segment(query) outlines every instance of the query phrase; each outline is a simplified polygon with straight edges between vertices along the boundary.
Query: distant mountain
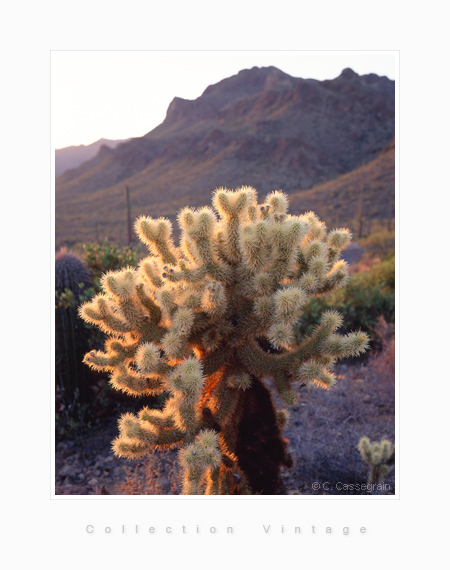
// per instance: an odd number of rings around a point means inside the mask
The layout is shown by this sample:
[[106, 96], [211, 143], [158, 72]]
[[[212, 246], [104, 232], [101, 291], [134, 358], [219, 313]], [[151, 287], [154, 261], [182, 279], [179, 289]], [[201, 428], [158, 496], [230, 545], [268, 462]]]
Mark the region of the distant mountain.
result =
[[92, 144], [86, 145], [71, 146], [55, 150], [55, 177], [59, 176], [69, 169], [74, 169], [84, 162], [94, 157], [102, 146], [104, 145], [112, 149], [116, 148], [117, 145], [131, 139], [115, 140], [106, 139], [102, 138]]
[[255, 186], [260, 195], [275, 189], [281, 189], [291, 195], [341, 176], [376, 158], [394, 136], [395, 86], [392, 80], [372, 74], [360, 76], [346, 68], [337, 79], [322, 81], [292, 77], [273, 67], [261, 68], [248, 69], [207, 88], [197, 100], [189, 101], [176, 97], [169, 106], [164, 122], [143, 137], [133, 139], [113, 149], [103, 146], [95, 157], [61, 176], [56, 180], [56, 243], [70, 245], [77, 241], [88, 241], [105, 235], [119, 237], [125, 230], [125, 209], [124, 186], [129, 185], [133, 216], [144, 214], [174, 218], [178, 210], [186, 204], [194, 207], [210, 203], [210, 194], [218, 186], [236, 187], [243, 185]]

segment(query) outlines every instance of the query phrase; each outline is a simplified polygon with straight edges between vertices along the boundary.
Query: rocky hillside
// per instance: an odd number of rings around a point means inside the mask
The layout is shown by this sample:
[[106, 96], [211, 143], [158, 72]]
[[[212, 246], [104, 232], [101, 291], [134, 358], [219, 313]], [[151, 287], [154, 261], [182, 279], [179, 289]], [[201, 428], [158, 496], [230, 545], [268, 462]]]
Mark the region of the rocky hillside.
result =
[[395, 140], [393, 139], [380, 153], [376, 158], [354, 170], [328, 182], [315, 186], [309, 190], [296, 192], [290, 195], [290, 210], [297, 213], [312, 210], [330, 227], [345, 226], [356, 232], [358, 224], [357, 218], [361, 215], [364, 221], [363, 227], [366, 231], [373, 226], [372, 222], [381, 221], [383, 225], [390, 220], [392, 222], [395, 216]]
[[130, 188], [133, 217], [143, 213], [155, 216], [165, 215], [173, 219], [183, 205], [197, 206], [210, 203], [210, 192], [219, 186], [236, 187], [244, 184], [254, 186], [261, 194], [279, 188], [292, 195], [340, 177], [375, 159], [394, 137], [394, 81], [373, 74], [360, 76], [347, 68], [334, 80], [319, 81], [292, 77], [273, 67], [248, 69], [207, 88], [200, 98], [192, 101], [175, 98], [170, 105], [163, 123], [143, 137], [132, 140], [113, 149], [103, 146], [95, 157], [58, 178], [56, 182], [56, 244], [61, 245], [107, 237], [119, 238], [126, 233], [124, 185]]

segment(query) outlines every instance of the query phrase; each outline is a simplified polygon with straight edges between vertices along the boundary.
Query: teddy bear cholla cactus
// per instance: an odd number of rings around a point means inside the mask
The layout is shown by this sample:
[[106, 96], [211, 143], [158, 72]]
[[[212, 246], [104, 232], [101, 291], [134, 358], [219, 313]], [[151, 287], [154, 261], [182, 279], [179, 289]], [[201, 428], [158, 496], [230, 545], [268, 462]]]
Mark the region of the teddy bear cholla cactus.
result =
[[363, 459], [369, 466], [369, 471], [368, 484], [374, 486], [374, 492], [378, 491], [376, 486], [380, 484], [384, 478], [390, 471], [395, 459], [395, 446], [388, 440], [383, 440], [379, 442], [371, 442], [370, 439], [364, 436], [360, 440], [358, 444], [358, 448]]
[[291, 463], [281, 431], [287, 419], [285, 410], [277, 410], [262, 377], [273, 377], [275, 390], [287, 405], [295, 403], [293, 385], [314, 383], [325, 388], [332, 386], [336, 380], [330, 369], [336, 359], [361, 354], [369, 346], [366, 333], [336, 334], [342, 320], [338, 313], [328, 310], [312, 334], [296, 343], [293, 329], [309, 296], [334, 292], [348, 280], [347, 264], [339, 259], [341, 251], [350, 243], [351, 235], [345, 228], [327, 232], [324, 224], [311, 212], [301, 216], [287, 215], [288, 199], [280, 190], [270, 193], [262, 205], [258, 205], [256, 191], [248, 186], [232, 191], [220, 188], [213, 195], [213, 208], [183, 209], [178, 216], [181, 235], [179, 247], [174, 247], [171, 224], [167, 219], [138, 218], [134, 227], [151, 254], [136, 269], [130, 268], [104, 274], [102, 281], [103, 291], [79, 309], [86, 322], [95, 324], [109, 335], [104, 351], [93, 351], [86, 355], [85, 362], [97, 370], [110, 372], [113, 387], [134, 396], [170, 393], [163, 410], [144, 409], [136, 415], [127, 412], [119, 421], [119, 437], [112, 443], [115, 454], [135, 459], [156, 448], [180, 447], [180, 460], [183, 470], [183, 494], [277, 493], [280, 467]]

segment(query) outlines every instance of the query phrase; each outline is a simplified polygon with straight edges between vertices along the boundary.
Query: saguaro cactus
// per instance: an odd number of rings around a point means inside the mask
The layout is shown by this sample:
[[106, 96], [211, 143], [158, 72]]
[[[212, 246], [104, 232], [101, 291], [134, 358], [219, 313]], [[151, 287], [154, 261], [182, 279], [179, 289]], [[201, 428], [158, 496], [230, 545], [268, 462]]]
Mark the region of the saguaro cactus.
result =
[[331, 293], [345, 284], [348, 278], [346, 263], [339, 259], [341, 251], [350, 243], [351, 235], [346, 229], [337, 229], [329, 232], [312, 212], [299, 216], [287, 215], [288, 199], [281, 191], [271, 192], [260, 206], [254, 188], [244, 187], [234, 191], [220, 188], [213, 195], [213, 209], [206, 207], [197, 210], [186, 208], [177, 215], [181, 234], [179, 247], [173, 245], [171, 223], [165, 218], [138, 217], [135, 226], [138, 236], [151, 252], [137, 267], [104, 274], [102, 281], [103, 291], [79, 309], [86, 322], [97, 324], [109, 336], [104, 351], [91, 351], [83, 360], [94, 369], [110, 372], [111, 385], [131, 395], [171, 393], [162, 410], [143, 409], [137, 415], [128, 413], [119, 420], [119, 435], [112, 444], [117, 456], [138, 458], [155, 448], [179, 447], [184, 494], [205, 494], [278, 493], [280, 467], [292, 463], [281, 433], [288, 416], [285, 410], [277, 410], [264, 378], [272, 377], [274, 389], [288, 406], [296, 401], [294, 386], [312, 383], [327, 389], [336, 382], [330, 368], [337, 359], [363, 353], [368, 345], [368, 336], [362, 331], [340, 336], [341, 316], [333, 311], [326, 312], [314, 332], [297, 343], [294, 337], [294, 327], [309, 296]]
[[82, 365], [82, 357], [89, 347], [88, 336], [89, 332], [82, 321], [78, 318], [77, 309], [80, 302], [83, 287], [89, 287], [91, 283], [91, 278], [88, 270], [81, 259], [73, 253], [62, 250], [55, 255], [55, 290], [56, 296], [55, 319], [55, 366], [56, 382], [59, 387], [62, 399], [66, 406], [82, 405], [87, 403], [89, 395], [89, 370]]

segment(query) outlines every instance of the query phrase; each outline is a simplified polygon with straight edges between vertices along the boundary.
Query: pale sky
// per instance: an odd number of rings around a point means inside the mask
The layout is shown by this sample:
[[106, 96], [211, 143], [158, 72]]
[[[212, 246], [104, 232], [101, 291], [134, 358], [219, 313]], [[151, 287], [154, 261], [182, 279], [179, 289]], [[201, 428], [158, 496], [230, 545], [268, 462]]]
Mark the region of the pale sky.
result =
[[51, 62], [52, 100], [52, 148], [92, 143], [101, 138], [118, 139], [143, 136], [164, 120], [168, 106], [175, 96], [192, 100], [200, 96], [207, 87], [248, 68], [274, 66], [294, 77], [311, 78], [322, 80], [336, 78], [344, 68], [349, 67], [359, 74], [374, 73], [396, 79], [396, 52], [275, 52], [252, 51], [234, 52], [228, 51], [156, 52], [99, 52], [53, 51]]

